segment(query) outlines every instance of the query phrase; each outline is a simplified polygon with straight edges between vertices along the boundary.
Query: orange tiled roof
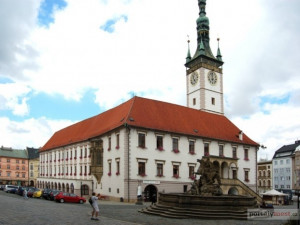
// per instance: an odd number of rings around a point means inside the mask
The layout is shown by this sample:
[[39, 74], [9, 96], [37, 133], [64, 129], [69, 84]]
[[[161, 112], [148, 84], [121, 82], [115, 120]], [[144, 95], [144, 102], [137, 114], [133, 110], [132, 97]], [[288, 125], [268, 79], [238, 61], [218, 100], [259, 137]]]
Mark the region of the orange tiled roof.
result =
[[229, 119], [224, 116], [205, 112], [173, 104], [144, 98], [138, 97], [134, 97], [128, 101], [114, 108], [95, 116], [82, 121], [60, 130], [55, 133], [43, 147], [41, 151], [50, 150], [59, 147], [88, 140], [88, 139], [99, 136], [126, 124], [130, 126], [151, 129], [155, 130], [180, 134], [191, 136], [198, 136], [204, 138], [238, 143], [257, 146], [258, 144], [244, 134], [243, 137], [243, 141], [239, 140], [238, 136], [240, 129], [233, 124]]

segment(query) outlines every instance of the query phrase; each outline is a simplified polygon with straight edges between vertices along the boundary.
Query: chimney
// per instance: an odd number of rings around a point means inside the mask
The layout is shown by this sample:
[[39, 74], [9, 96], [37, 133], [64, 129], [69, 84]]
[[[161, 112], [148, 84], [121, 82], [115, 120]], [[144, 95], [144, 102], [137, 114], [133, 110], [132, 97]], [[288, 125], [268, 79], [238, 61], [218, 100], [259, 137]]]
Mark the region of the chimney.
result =
[[240, 131], [239, 134], [239, 138], [242, 142], [243, 140], [243, 131]]

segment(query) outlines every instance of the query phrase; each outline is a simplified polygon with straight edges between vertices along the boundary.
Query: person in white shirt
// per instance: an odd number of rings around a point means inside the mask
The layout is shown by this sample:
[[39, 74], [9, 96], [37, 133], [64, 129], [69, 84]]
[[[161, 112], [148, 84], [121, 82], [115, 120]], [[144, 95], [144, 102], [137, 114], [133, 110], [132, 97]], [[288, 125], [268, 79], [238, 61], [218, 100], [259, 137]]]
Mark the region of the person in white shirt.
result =
[[99, 198], [100, 200], [100, 192], [96, 197], [96, 193], [94, 191], [92, 194], [91, 200], [92, 198], [92, 208], [93, 206], [92, 216], [91, 220], [99, 220], [98, 217], [99, 213], [98, 200]]

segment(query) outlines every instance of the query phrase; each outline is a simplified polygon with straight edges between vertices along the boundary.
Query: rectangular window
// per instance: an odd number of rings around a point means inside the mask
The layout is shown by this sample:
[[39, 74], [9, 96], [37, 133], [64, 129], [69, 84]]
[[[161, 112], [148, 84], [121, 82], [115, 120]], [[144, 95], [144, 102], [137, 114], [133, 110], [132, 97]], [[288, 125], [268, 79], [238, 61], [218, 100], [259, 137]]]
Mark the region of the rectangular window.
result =
[[244, 172], [244, 178], [247, 183], [249, 180], [249, 172], [250, 171], [246, 170]]
[[138, 162], [138, 175], [143, 176], [147, 175], [146, 174], [145, 171], [146, 173], [145, 168], [145, 162]]
[[22, 173], [22, 178], [25, 178], [25, 173]]
[[193, 105], [196, 105], [196, 98], [193, 98]]
[[19, 177], [19, 173], [16, 173], [16, 177]]
[[244, 149], [244, 160], [249, 160], [248, 155], [248, 149]]
[[290, 163], [290, 159], [286, 159], [286, 164], [289, 164]]
[[22, 164], [25, 164], [25, 160], [22, 160]]
[[118, 134], [116, 134], [116, 148], [118, 149], [120, 146], [120, 142], [119, 144], [120, 141], [120, 137], [119, 139], [120, 135]]
[[15, 160], [17, 161], [15, 162], [19, 164], [19, 160]]
[[204, 143], [204, 154], [205, 156], [209, 156], [209, 143]]
[[280, 160], [280, 165], [283, 165], [283, 160]]
[[157, 141], [156, 139], [157, 144], [156, 142], [156, 148], [160, 150], [163, 150], [163, 136], [158, 136], [160, 135], [156, 136]]
[[194, 176], [195, 166], [189, 166], [189, 178], [194, 178], [195, 174]]
[[191, 154], [195, 154], [195, 141], [193, 140], [189, 140], [189, 153]]
[[173, 165], [173, 177], [174, 177], [178, 178], [179, 176], [179, 165]]
[[145, 133], [138, 133], [138, 147], [143, 148], [145, 148]]
[[215, 105], [215, 98], [211, 98], [211, 101], [212, 105]]
[[10, 172], [7, 172], [7, 177], [10, 177]]
[[110, 177], [111, 173], [111, 162], [108, 162], [108, 174]]
[[10, 165], [7, 165], [7, 169], [10, 169]]
[[179, 151], [179, 139], [177, 138], [172, 138], [172, 150], [175, 151]]
[[111, 150], [111, 137], [109, 137], [108, 140], [108, 150]]
[[224, 146], [223, 145], [219, 145], [219, 155], [220, 157], [224, 157]]
[[85, 146], [85, 150], [84, 157], [87, 158], [87, 148]]
[[33, 170], [33, 164], [30, 165], [30, 170]]
[[277, 161], [277, 160], [274, 161], [275, 163], [276, 166], [278, 162]]
[[157, 176], [162, 177], [163, 175], [163, 163], [157, 163]]
[[10, 159], [7, 159], [7, 162], [10, 162]]
[[120, 162], [118, 161], [116, 161], [116, 175], [119, 175], [120, 173]]
[[233, 158], [237, 158], [237, 147], [233, 146], [232, 149], [232, 156]]
[[16, 166], [16, 170], [19, 170], [19, 166]]

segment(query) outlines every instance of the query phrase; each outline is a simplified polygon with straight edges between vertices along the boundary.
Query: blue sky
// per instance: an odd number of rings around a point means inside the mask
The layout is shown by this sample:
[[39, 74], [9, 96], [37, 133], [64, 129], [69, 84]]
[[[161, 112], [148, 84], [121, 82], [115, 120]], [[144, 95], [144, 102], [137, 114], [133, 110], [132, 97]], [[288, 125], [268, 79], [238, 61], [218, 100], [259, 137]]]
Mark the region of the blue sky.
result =
[[[56, 131], [76, 122], [98, 114], [118, 105], [136, 95], [186, 106], [186, 81], [184, 64], [187, 51], [187, 34], [190, 38], [191, 52], [195, 51], [197, 42], [196, 21], [199, 12], [197, 1], [149, 0], [132, 1], [124, 0], [91, 0], [87, 1], [55, 0], [0, 1], [0, 51], [0, 145], [18, 148], [42, 146]], [[299, 37], [300, 16], [297, 10], [300, 6], [299, 0], [282, 1], [273, 0], [271, 4], [258, 0], [254, 0], [248, 5], [239, 0], [207, 0], [207, 15], [210, 20], [210, 45], [213, 53], [217, 52], [217, 37], [220, 37], [220, 47], [223, 59], [225, 115], [251, 138], [268, 147], [264, 152], [259, 152], [261, 157], [272, 157], [275, 150], [300, 138], [300, 78], [297, 67], [300, 56]]]
[[59, 10], [63, 10], [67, 5], [67, 3], [63, 0], [43, 0], [41, 3], [38, 14], [38, 20], [41, 26], [45, 26], [48, 27], [50, 23], [54, 23], [54, 19], [53, 14], [54, 9]]

